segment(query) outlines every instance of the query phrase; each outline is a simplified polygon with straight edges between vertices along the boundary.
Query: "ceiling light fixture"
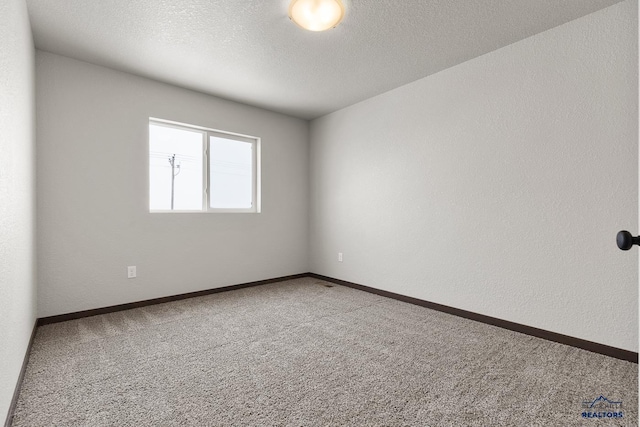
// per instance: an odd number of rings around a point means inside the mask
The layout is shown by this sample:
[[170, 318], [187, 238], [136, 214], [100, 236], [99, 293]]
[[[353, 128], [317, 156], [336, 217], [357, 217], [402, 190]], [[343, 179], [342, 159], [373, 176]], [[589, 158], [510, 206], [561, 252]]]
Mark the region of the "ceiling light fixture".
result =
[[327, 30], [336, 26], [341, 22], [344, 16], [344, 7], [341, 0], [292, 0], [289, 7], [289, 16], [292, 21], [302, 28], [312, 31], [322, 31]]

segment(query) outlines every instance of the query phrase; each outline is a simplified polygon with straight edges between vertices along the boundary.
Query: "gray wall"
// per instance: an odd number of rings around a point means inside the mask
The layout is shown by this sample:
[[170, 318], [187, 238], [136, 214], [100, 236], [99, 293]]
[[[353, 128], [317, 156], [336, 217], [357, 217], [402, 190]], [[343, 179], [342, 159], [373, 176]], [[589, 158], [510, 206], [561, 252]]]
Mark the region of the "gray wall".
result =
[[[36, 55], [38, 209], [37, 226], [39, 289], [38, 304], [40, 317], [306, 272], [308, 267], [308, 122], [198, 93], [48, 53], [38, 51]], [[149, 116], [262, 137], [262, 214], [148, 213], [148, 120]], [[126, 279], [127, 265], [136, 265], [138, 278]]]
[[35, 171], [34, 148], [35, 144], [34, 121], [34, 51], [25, 0], [8, 0], [0, 2], [0, 16], [2, 20], [0, 27], [0, 423], [6, 417], [36, 317], [35, 252], [34, 236], [35, 224]]
[[[622, 253], [615, 245], [615, 233], [622, 228], [637, 232], [638, 208], [637, 1], [626, 1], [313, 121], [311, 125], [311, 268], [313, 272], [630, 350], [638, 351], [638, 261], [636, 252]], [[337, 262], [337, 252], [344, 252], [344, 262]]]

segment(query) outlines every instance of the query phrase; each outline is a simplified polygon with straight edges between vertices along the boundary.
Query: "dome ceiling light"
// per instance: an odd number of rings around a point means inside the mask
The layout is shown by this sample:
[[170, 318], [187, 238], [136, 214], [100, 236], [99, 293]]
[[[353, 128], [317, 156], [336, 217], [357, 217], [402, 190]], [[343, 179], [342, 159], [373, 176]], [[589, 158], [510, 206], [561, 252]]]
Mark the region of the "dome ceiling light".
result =
[[324, 31], [337, 26], [343, 19], [345, 10], [341, 0], [292, 0], [289, 7], [289, 16], [292, 21], [302, 28], [312, 31]]

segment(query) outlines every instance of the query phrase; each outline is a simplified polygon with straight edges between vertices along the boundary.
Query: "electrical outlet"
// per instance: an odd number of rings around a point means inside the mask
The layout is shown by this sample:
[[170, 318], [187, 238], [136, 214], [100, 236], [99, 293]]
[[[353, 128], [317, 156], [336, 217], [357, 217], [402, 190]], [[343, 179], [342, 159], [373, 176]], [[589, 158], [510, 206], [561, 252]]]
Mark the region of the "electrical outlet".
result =
[[127, 268], [127, 272], [128, 278], [136, 278], [137, 273], [136, 270], [136, 266], [128, 266]]
[[343, 253], [339, 252], [338, 255], [338, 260], [339, 262], [343, 262]]

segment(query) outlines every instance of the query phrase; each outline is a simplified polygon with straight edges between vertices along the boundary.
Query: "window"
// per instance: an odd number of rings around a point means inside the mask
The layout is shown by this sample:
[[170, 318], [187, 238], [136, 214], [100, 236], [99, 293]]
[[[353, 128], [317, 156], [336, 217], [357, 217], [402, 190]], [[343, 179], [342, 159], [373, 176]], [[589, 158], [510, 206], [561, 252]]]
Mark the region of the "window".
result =
[[259, 161], [259, 139], [252, 137], [152, 119], [149, 123], [149, 202], [150, 212], [259, 212], [259, 183], [258, 179]]

